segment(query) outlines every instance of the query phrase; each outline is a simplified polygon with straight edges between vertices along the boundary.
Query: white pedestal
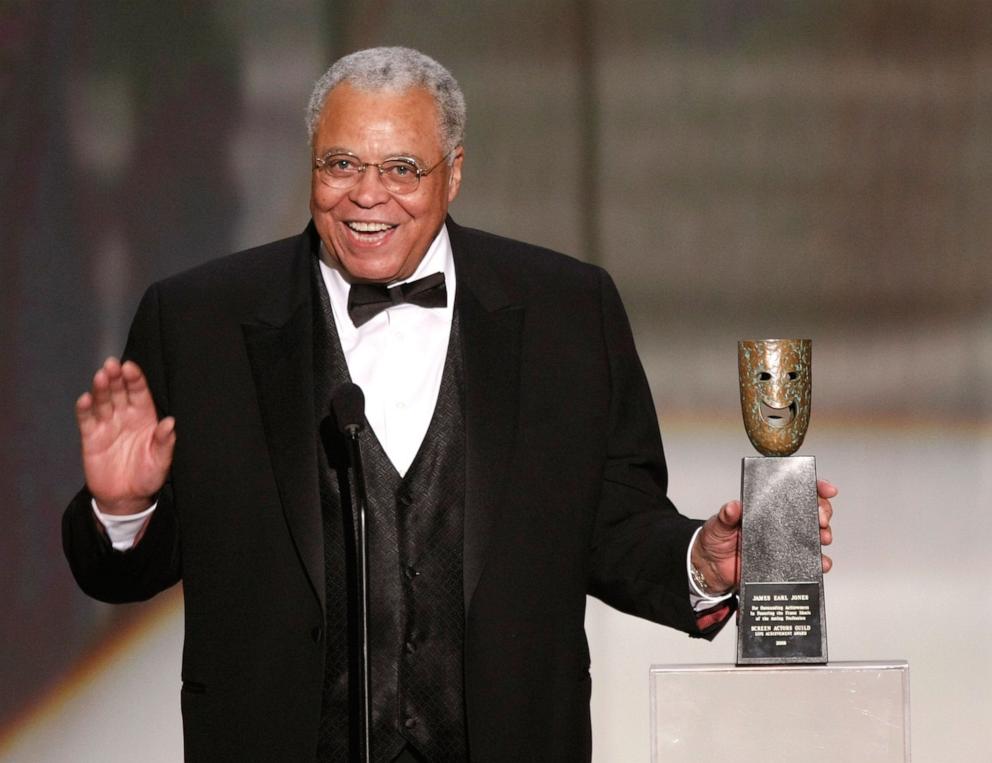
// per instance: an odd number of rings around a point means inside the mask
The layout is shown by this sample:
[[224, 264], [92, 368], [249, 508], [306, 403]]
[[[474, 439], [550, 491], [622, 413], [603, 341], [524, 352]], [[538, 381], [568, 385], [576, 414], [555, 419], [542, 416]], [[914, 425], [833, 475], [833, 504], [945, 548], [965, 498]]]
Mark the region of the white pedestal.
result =
[[651, 763], [697, 763], [704, 761], [817, 763], [870, 762], [875, 763], [908, 763], [910, 758], [909, 663], [903, 662], [841, 662], [820, 666], [784, 666], [738, 667], [730, 665], [651, 666], [650, 675], [652, 740]]

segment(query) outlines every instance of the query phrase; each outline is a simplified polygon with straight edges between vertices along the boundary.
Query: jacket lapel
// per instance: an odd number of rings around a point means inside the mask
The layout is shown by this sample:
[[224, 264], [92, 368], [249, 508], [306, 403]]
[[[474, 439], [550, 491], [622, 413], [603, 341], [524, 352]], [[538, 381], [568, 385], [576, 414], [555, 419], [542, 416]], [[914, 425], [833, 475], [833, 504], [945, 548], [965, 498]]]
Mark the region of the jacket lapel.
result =
[[254, 320], [243, 324], [243, 331], [274, 475], [286, 520], [298, 553], [322, 608], [325, 604], [323, 545], [316, 453], [317, 437], [314, 409], [313, 348], [313, 318], [310, 295], [310, 266], [312, 231], [308, 230], [300, 238], [290, 266], [286, 277], [273, 279], [270, 302], [261, 305]]
[[501, 287], [498, 276], [486, 263], [486, 252], [472, 249], [463, 232], [449, 218], [447, 223], [455, 261], [465, 383], [466, 487], [464, 530], [464, 593], [466, 614], [483, 569], [494, 526], [498, 518], [517, 427], [520, 375], [520, 344], [524, 309], [510, 301]]

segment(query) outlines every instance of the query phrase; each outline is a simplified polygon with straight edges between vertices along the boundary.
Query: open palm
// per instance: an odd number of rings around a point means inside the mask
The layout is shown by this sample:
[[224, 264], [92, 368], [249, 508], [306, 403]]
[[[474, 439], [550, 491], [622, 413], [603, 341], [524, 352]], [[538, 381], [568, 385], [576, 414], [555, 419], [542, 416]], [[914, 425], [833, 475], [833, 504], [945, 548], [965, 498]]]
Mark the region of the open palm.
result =
[[132, 514], [147, 508], [163, 485], [171, 465], [176, 436], [174, 418], [168, 417], [159, 420], [144, 374], [136, 364], [129, 361], [122, 365], [116, 358], [108, 358], [94, 376], [91, 388], [76, 401], [76, 415], [81, 437], [83, 467], [87, 486], [102, 511], [112, 514]]

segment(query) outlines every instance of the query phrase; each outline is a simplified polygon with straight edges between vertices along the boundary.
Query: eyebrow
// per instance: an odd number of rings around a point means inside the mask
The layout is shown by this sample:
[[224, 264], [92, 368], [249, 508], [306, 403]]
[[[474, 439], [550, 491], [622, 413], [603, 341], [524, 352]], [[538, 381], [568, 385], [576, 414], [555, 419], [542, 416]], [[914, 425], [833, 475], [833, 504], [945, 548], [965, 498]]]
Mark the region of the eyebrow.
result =
[[[419, 157], [414, 153], [410, 152], [393, 152], [385, 156], [382, 161], [401, 159], [411, 160], [419, 166], [424, 164], [424, 160]], [[333, 154], [348, 154], [364, 161], [360, 155], [348, 148], [340, 146], [334, 146], [320, 153], [320, 157], [326, 157]]]

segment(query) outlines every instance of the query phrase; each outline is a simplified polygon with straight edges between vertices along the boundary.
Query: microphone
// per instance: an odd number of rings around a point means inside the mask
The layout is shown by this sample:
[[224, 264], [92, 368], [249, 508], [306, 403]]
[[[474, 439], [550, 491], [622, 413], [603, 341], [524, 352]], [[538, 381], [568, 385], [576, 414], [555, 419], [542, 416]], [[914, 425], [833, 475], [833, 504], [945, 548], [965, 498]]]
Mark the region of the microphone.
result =
[[339, 431], [346, 436], [356, 435], [364, 429], [364, 418], [365, 404], [364, 393], [358, 385], [348, 382], [337, 386], [332, 394], [331, 407], [335, 417]]
[[360, 646], [358, 665], [361, 677], [360, 692], [360, 705], [361, 727], [359, 741], [360, 760], [364, 763], [371, 763], [371, 686], [368, 629], [368, 548], [366, 516], [368, 503], [359, 436], [365, 425], [365, 395], [359, 386], [349, 382], [340, 385], [332, 391], [331, 408], [339, 430], [347, 439], [352, 476], [352, 510], [357, 528], [356, 547], [356, 580], [358, 611], [358, 626]]

